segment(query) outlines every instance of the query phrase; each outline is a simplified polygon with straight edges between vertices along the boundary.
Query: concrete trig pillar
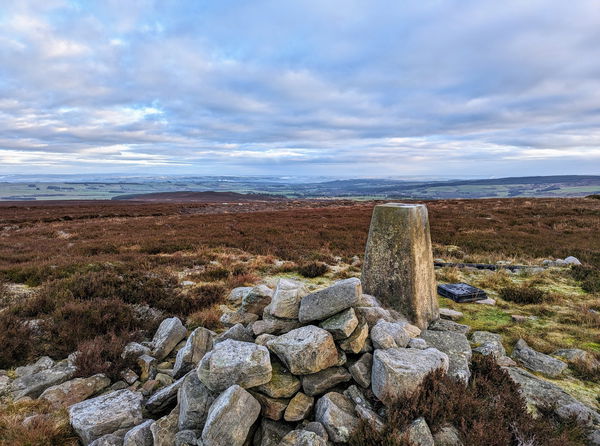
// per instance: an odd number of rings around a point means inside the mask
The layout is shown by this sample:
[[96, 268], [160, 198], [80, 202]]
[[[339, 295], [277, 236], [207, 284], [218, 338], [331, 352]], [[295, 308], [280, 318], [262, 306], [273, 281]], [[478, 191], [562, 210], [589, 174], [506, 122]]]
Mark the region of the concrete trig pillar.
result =
[[427, 327], [430, 321], [437, 319], [439, 315], [428, 214], [426, 206], [419, 204], [389, 203], [375, 206], [372, 217], [362, 271], [362, 285], [365, 293], [370, 294], [380, 299], [382, 303], [402, 313], [409, 321], [423, 329]]

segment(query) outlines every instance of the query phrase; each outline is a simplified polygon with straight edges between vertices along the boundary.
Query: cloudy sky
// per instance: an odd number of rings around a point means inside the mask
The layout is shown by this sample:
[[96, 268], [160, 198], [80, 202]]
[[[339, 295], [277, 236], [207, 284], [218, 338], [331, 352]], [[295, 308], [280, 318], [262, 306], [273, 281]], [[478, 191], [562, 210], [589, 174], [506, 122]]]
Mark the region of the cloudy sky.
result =
[[600, 174], [600, 3], [596, 0], [430, 0], [426, 1], [330, 0], [155, 0], [21, 0], [0, 2], [0, 173], [62, 173], [281, 174], [347, 176], [513, 176], [533, 174]]

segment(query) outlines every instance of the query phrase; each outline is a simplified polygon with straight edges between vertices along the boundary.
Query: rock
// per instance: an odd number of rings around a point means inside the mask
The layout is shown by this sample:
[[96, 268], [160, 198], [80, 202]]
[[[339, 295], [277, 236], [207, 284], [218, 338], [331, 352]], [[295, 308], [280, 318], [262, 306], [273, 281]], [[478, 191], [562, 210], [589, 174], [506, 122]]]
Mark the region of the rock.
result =
[[577, 402], [578, 403], [572, 403], [557, 407], [554, 411], [562, 420], [573, 419], [581, 426], [589, 429], [595, 427], [596, 424], [600, 428], [600, 415], [588, 407], [581, 403]]
[[124, 359], [128, 359], [135, 360], [143, 355], [150, 355], [151, 349], [147, 347], [136, 342], [129, 342], [125, 347], [122, 353], [121, 357]]
[[530, 319], [526, 316], [513, 314], [511, 317], [512, 322], [519, 323], [523, 323], [529, 320]]
[[121, 436], [113, 434], [107, 434], [93, 441], [89, 446], [123, 446], [123, 439]]
[[253, 287], [237, 287], [232, 290], [229, 295], [227, 299], [227, 300], [230, 304], [237, 305], [241, 305], [243, 297], [245, 296], [252, 291]]
[[371, 370], [372, 366], [373, 358], [372, 354], [368, 353], [364, 353], [360, 358], [360, 359], [353, 363], [348, 369], [351, 374], [353, 379], [363, 388], [368, 388], [371, 383]]
[[31, 369], [25, 374], [12, 381], [9, 387], [13, 399], [16, 400], [26, 397], [37, 398], [42, 392], [48, 388], [62, 383], [72, 378], [75, 372], [76, 368], [67, 361], [62, 361], [49, 368], [35, 368]]
[[138, 380], [139, 376], [132, 370], [131, 369], [128, 369], [121, 371], [120, 375], [123, 380], [128, 384], [131, 385]]
[[155, 380], [156, 380], [163, 386], [167, 386], [171, 385], [174, 381], [172, 377], [167, 373], [169, 373], [169, 369], [163, 369], [159, 368], [158, 370], [164, 370], [164, 373], [162, 372], [156, 374]]
[[299, 318], [300, 322], [305, 323], [313, 321], [323, 320], [355, 305], [360, 299], [362, 292], [360, 279], [355, 278], [351, 278], [336, 282], [331, 286], [322, 290], [304, 296], [301, 301], [299, 312]]
[[584, 364], [591, 369], [595, 369], [600, 368], [600, 362], [595, 358], [593, 354], [583, 350], [575, 348], [569, 349], [559, 349], [552, 353], [553, 356], [557, 356], [570, 363], [574, 363], [579, 362]]
[[173, 446], [175, 440], [175, 436], [178, 430], [178, 411], [176, 410], [170, 414], [160, 418], [151, 424], [150, 428], [153, 438], [153, 446]]
[[290, 331], [303, 326], [300, 322], [296, 320], [279, 319], [275, 318], [259, 320], [252, 324], [252, 332], [257, 336], [264, 334], [284, 334]]
[[429, 347], [427, 343], [424, 339], [420, 338], [411, 338], [408, 343], [407, 347], [409, 348], [413, 348], [423, 350]]
[[301, 382], [297, 377], [293, 375], [278, 361], [272, 361], [272, 376], [269, 382], [256, 387], [257, 391], [273, 398], [291, 398], [301, 387]]
[[127, 383], [121, 380], [120, 380], [111, 385], [109, 389], [111, 391], [122, 390], [127, 388], [128, 387]]
[[352, 375], [343, 367], [332, 367], [313, 374], [303, 376], [302, 381], [303, 390], [307, 395], [312, 396], [318, 395], [323, 393], [340, 383], [351, 381]]
[[300, 421], [307, 418], [311, 411], [314, 405], [314, 397], [308, 396], [301, 392], [298, 392], [289, 402], [284, 414], [284, 419], [289, 422], [295, 422]]
[[440, 369], [446, 372], [449, 366], [449, 360], [447, 355], [434, 348], [429, 348], [424, 350], [410, 349], [398, 349], [376, 350], [373, 356], [372, 381], [372, 390], [376, 397], [386, 405], [390, 405], [398, 398], [412, 394], [417, 388], [428, 373]]
[[69, 409], [70, 423], [85, 445], [106, 434], [112, 433], [120, 429], [130, 428], [142, 422], [142, 394], [127, 390], [122, 390], [106, 394], [74, 404]]
[[261, 421], [260, 426], [257, 430], [253, 443], [254, 446], [278, 446], [283, 437], [293, 429], [289, 425], [263, 418]]
[[276, 338], [277, 336], [271, 334], [265, 333], [256, 337], [255, 342], [255, 343], [259, 345], [266, 346], [267, 342], [271, 340]]
[[[526, 401], [528, 408], [535, 413], [538, 408], [554, 408], [554, 412], [559, 416], [564, 416], [566, 410], [561, 410], [562, 407], [582, 404], [555, 384], [537, 377], [523, 369], [515, 367], [505, 368], [512, 380], [520, 386], [520, 392]], [[600, 424], [600, 414], [590, 409], [589, 415], [595, 422], [595, 424]]]
[[215, 345], [229, 339], [237, 341], [245, 342], [250, 343], [254, 343], [254, 339], [252, 331], [245, 327], [241, 324], [237, 324], [232, 327], [218, 336], [214, 340]]
[[168, 318], [162, 321], [154, 336], [152, 343], [153, 349], [152, 356], [156, 357], [159, 360], [164, 359], [175, 347], [180, 341], [186, 337], [187, 331], [178, 317], [172, 317], [172, 318]]
[[388, 310], [380, 307], [354, 307], [355, 312], [358, 318], [366, 321], [370, 328], [374, 326], [380, 319], [382, 319], [389, 322], [393, 321], [393, 318]]
[[471, 336], [471, 342], [477, 346], [473, 351], [485, 355], [493, 355], [496, 359], [506, 355], [506, 352], [501, 341], [502, 340], [501, 335], [485, 331], [475, 331]]
[[446, 354], [449, 359], [449, 365], [448, 374], [462, 381], [467, 384], [471, 375], [469, 367], [472, 355], [472, 351], [469, 342], [464, 334], [458, 332], [448, 331], [433, 331], [427, 330], [421, 333], [422, 338], [426, 341], [429, 346], [433, 347]]
[[259, 402], [248, 392], [238, 385], [232, 385], [219, 396], [210, 407], [206, 423], [202, 433], [203, 446], [243, 446], [249, 433], [251, 427], [259, 416], [261, 409]]
[[440, 308], [439, 311], [440, 318], [449, 320], [456, 321], [462, 318], [463, 317], [463, 313], [459, 311], [454, 310], [447, 308]]
[[338, 340], [348, 338], [353, 333], [359, 322], [358, 318], [356, 316], [353, 308], [349, 308], [330, 317], [319, 324], [320, 327], [330, 332], [335, 340]]
[[178, 392], [179, 415], [178, 426], [178, 430], [201, 430], [204, 426], [208, 413], [209, 409], [216, 397], [200, 381], [196, 373], [189, 373], [183, 380], [183, 382]]
[[280, 279], [277, 284], [277, 286], [268, 309], [270, 314], [278, 318], [291, 319], [297, 319], [301, 300], [309, 292], [303, 283], [287, 279]]
[[343, 351], [356, 354], [361, 352], [369, 335], [369, 328], [367, 322], [362, 320], [350, 336], [339, 343], [339, 346]]
[[559, 375], [567, 368], [567, 364], [548, 355], [536, 351], [528, 346], [526, 342], [522, 339], [519, 339], [515, 345], [513, 351], [512, 358], [527, 368], [533, 371], [539, 372], [551, 377], [555, 377]]
[[37, 373], [43, 370], [49, 369], [53, 367], [55, 363], [50, 357], [46, 356], [41, 356], [35, 363], [24, 366], [18, 367], [14, 370], [17, 377], [22, 377], [32, 375]]
[[361, 307], [381, 307], [381, 303], [379, 302], [377, 298], [371, 295], [363, 293], [360, 298], [356, 305], [356, 306]]
[[362, 406], [373, 410], [373, 407], [369, 401], [366, 398], [364, 394], [361, 389], [360, 389], [355, 385], [350, 385], [343, 393], [346, 397], [350, 399], [356, 406]]
[[150, 427], [154, 422], [154, 420], [150, 419], [134, 427], [126, 433], [124, 439], [123, 446], [153, 446], [153, 437], [151, 432]]
[[383, 432], [385, 428], [385, 423], [383, 419], [376, 413], [373, 410], [363, 406], [357, 405], [355, 409], [357, 415], [362, 421], [366, 422], [371, 429], [377, 432]]
[[317, 435], [326, 440], [328, 440], [328, 435], [326, 430], [324, 426], [319, 422], [313, 421], [314, 422], [310, 422], [306, 423], [303, 427], [303, 430], [316, 433]]
[[383, 320], [379, 320], [371, 330], [371, 339], [375, 349], [402, 348], [406, 347], [410, 338], [409, 334], [405, 330], [403, 324], [399, 323], [387, 322]]
[[109, 386], [111, 382], [109, 378], [102, 374], [97, 374], [87, 378], [77, 378], [48, 388], [40, 395], [39, 399], [46, 400], [55, 408], [65, 408], [84, 400], [97, 393], [101, 390]]
[[487, 305], [496, 305], [496, 300], [492, 298], [488, 298], [486, 299], [475, 301], [476, 304]]
[[362, 278], [365, 292], [378, 297], [384, 303], [407, 316], [409, 320], [420, 328], [426, 328], [430, 321], [438, 318], [438, 305], [427, 210], [424, 205], [405, 205], [397, 203], [388, 203], [375, 206], [371, 222], [362, 271]]
[[174, 440], [174, 446], [198, 446], [198, 438], [195, 430], [184, 430], [176, 433]]
[[496, 362], [497, 364], [502, 367], [513, 367], [517, 366], [517, 363], [509, 357], [507, 356], [502, 356], [498, 358], [497, 357]]
[[407, 430], [408, 444], [411, 446], [435, 446], [433, 437], [429, 428], [424, 418], [419, 418], [414, 421], [410, 425]]
[[286, 435], [277, 446], [327, 446], [326, 440], [321, 437], [317, 434], [313, 432], [304, 430], [293, 430]]
[[141, 381], [145, 381], [149, 379], [153, 379], [156, 374], [156, 362], [157, 364], [156, 358], [149, 355], [144, 354], [137, 358], [137, 364], [141, 371], [140, 378]]
[[315, 416], [315, 420], [321, 422], [327, 431], [330, 439], [334, 442], [348, 442], [350, 438], [358, 429], [359, 421], [358, 417], [355, 415], [354, 406], [350, 400], [342, 394], [334, 392], [330, 392], [319, 399], [316, 404]]
[[463, 442], [461, 441], [459, 433], [457, 429], [450, 425], [446, 425], [433, 435], [434, 445], [437, 446], [463, 446]]
[[272, 398], [255, 391], [250, 390], [250, 392], [255, 399], [260, 403], [261, 407], [261, 415], [274, 421], [281, 420], [290, 400], [288, 399], [284, 399]]
[[213, 348], [213, 341], [215, 333], [203, 327], [199, 327], [192, 332], [188, 338], [184, 347], [178, 351], [173, 369], [173, 375], [175, 378], [179, 378], [194, 368], [207, 352]]
[[569, 256], [564, 259], [564, 263], [568, 265], [579, 265], [583, 264], [575, 257], [573, 256]]
[[247, 325], [252, 323], [258, 320], [260, 318], [257, 314], [238, 311], [232, 312], [225, 313], [221, 316], [220, 321], [223, 326], [227, 327], [231, 327], [237, 324]]
[[470, 331], [470, 327], [466, 325], [456, 323], [450, 320], [438, 319], [431, 322], [429, 326], [428, 330], [437, 331], [446, 331], [455, 332], [459, 333], [466, 334]]
[[227, 340], [216, 345], [213, 350], [207, 353], [198, 365], [197, 371], [200, 381], [209, 389], [213, 391], [221, 391], [235, 384], [245, 388], [253, 387], [268, 383], [272, 377], [272, 370], [269, 353], [266, 347], [251, 343], [232, 340]]
[[262, 315], [264, 309], [271, 301], [274, 291], [265, 285], [259, 285], [255, 287], [248, 293], [243, 296], [241, 305], [240, 312], [245, 313], [253, 313], [257, 315]]
[[308, 325], [291, 331], [272, 340], [267, 343], [268, 348], [278, 356], [286, 367], [292, 374], [299, 375], [304, 375], [318, 372], [335, 365], [338, 361], [338, 353], [332, 335], [321, 328], [312, 325]]
[[165, 412], [176, 405], [177, 398], [177, 394], [184, 381], [184, 377], [163, 388], [151, 396], [145, 403], [145, 409], [152, 414], [160, 414]]

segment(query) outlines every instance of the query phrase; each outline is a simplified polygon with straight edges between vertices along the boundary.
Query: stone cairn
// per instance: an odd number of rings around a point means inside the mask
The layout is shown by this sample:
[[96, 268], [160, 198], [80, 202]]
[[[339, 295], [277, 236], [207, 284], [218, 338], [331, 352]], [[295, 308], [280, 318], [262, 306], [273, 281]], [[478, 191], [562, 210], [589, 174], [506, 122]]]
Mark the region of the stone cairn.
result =
[[[163, 320], [150, 342], [128, 344], [122, 355], [137, 361], [138, 371], [125, 370], [122, 381], [113, 384], [103, 375], [73, 379], [72, 358], [56, 363], [46, 357], [16, 373], [20, 376], [7, 386], [15, 399], [26, 397], [45, 399], [55, 406], [68, 408], [71, 424], [84, 445], [103, 446], [319, 446], [348, 443], [362, 421], [375, 431], [384, 427], [383, 413], [376, 411], [372, 403], [378, 400], [386, 407], [398, 397], [411, 395], [429, 372], [440, 369], [466, 384], [470, 376], [471, 345], [466, 335], [470, 328], [452, 321], [457, 311], [442, 315], [448, 319], [437, 319], [438, 309], [432, 290], [432, 266], [426, 209], [421, 206], [386, 205], [375, 208], [366, 254], [365, 281], [378, 297], [364, 293], [359, 278], [343, 279], [326, 288], [310, 292], [305, 283], [281, 278], [274, 289], [264, 286], [234, 288], [227, 301], [234, 309], [220, 319], [227, 330], [219, 334], [202, 327], [189, 332], [177, 317]], [[600, 424], [600, 416], [553, 385], [519, 368], [509, 367], [510, 375], [522, 386], [529, 403], [557, 402], [564, 415], [591, 416]], [[462, 445], [456, 430], [450, 426], [432, 433], [423, 418], [417, 418], [408, 429], [409, 439], [416, 446]], [[506, 356], [499, 335], [482, 331], [473, 333], [471, 339], [480, 354], [493, 355], [501, 365], [512, 366], [516, 364]], [[526, 359], [536, 359], [524, 344], [519, 350]], [[381, 305], [380, 298], [391, 308]]]

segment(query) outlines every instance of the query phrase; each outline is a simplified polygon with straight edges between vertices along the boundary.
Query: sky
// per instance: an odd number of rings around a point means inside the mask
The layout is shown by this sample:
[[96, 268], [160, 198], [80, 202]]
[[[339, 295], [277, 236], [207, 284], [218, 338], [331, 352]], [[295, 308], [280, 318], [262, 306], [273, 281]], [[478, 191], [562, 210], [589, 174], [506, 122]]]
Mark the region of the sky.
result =
[[600, 174], [600, 2], [596, 0], [430, 0], [426, 1], [332, 0], [185, 0], [9, 0], [0, 2], [0, 174], [104, 173], [212, 175], [321, 175], [345, 177], [474, 176], [488, 177], [563, 174]]

